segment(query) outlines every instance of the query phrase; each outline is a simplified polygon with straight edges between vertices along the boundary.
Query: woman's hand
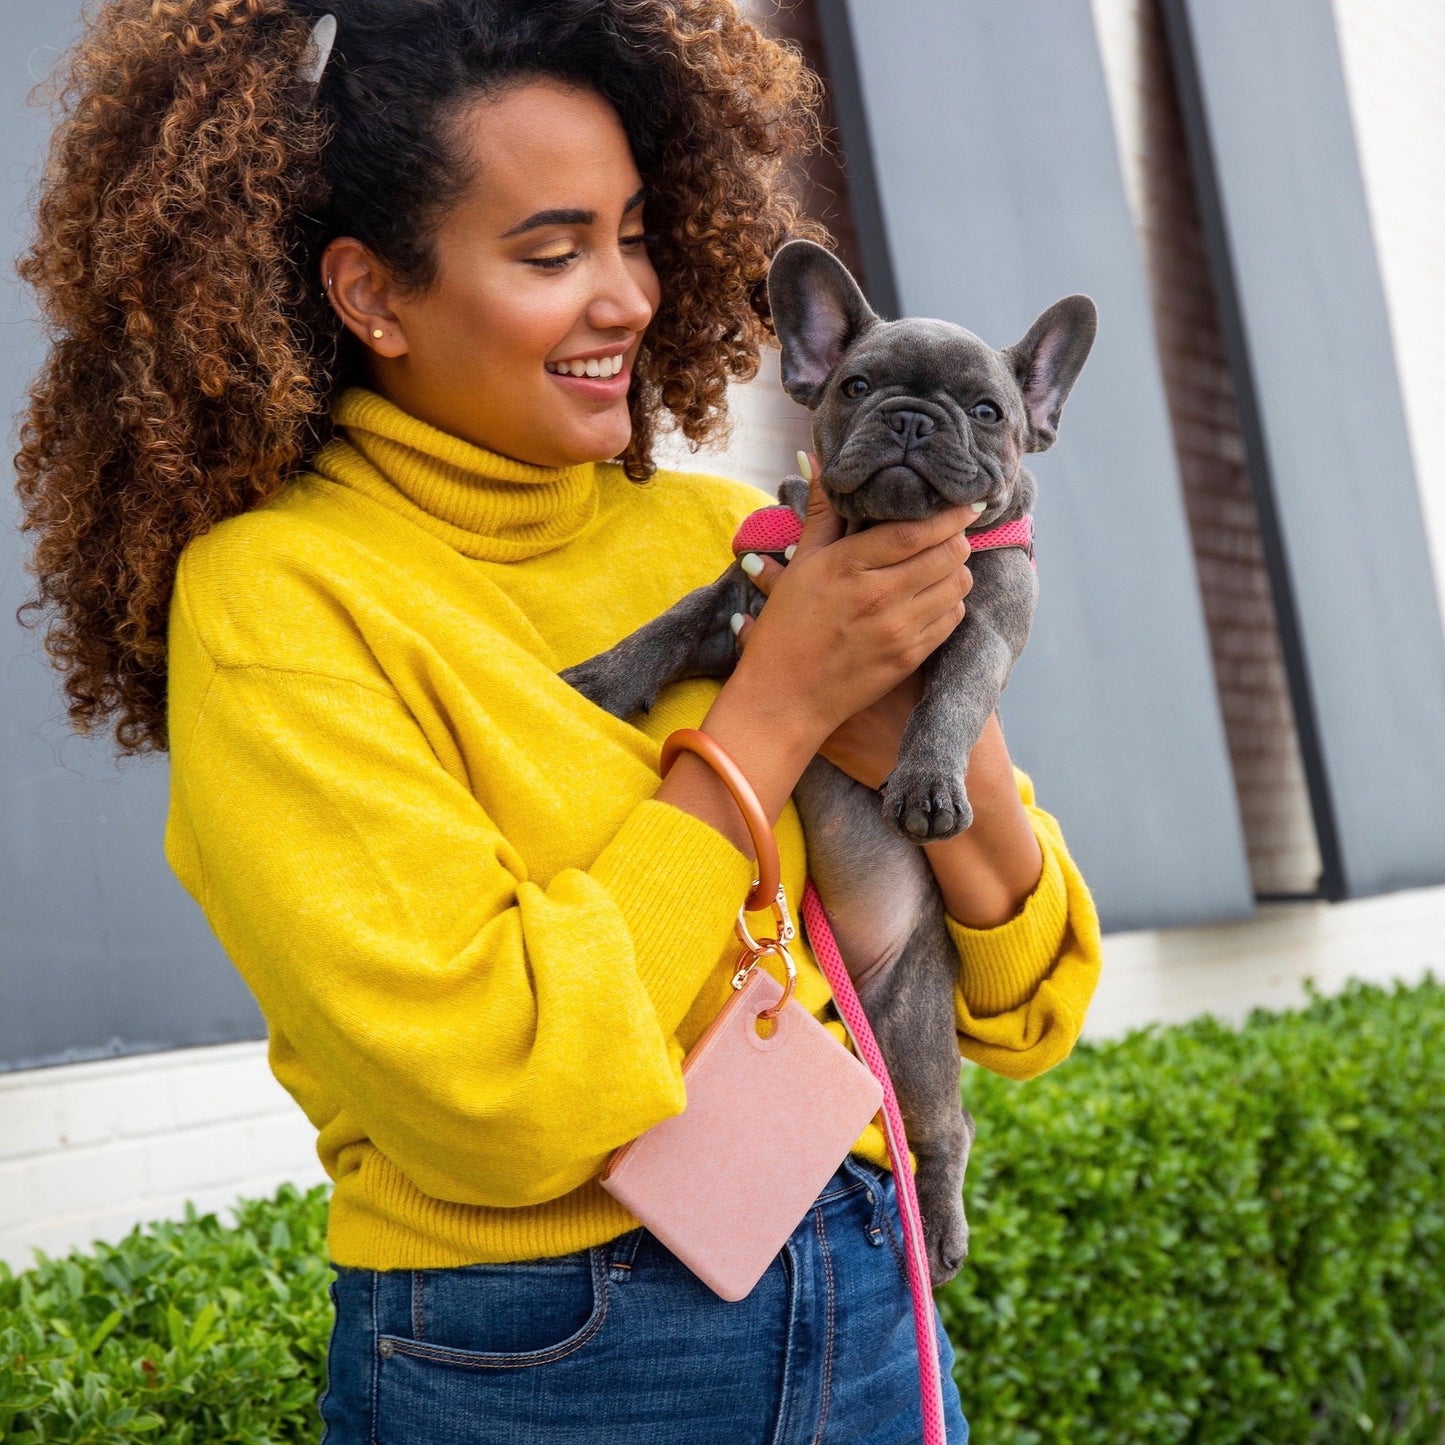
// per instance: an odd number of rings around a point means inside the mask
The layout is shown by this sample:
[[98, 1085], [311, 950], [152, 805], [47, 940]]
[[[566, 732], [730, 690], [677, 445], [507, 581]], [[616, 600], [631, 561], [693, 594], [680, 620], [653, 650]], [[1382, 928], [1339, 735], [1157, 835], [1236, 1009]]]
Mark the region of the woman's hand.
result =
[[978, 514], [971, 506], [954, 506], [921, 520], [880, 522], [861, 532], [844, 537], [844, 523], [816, 481], [811, 484], [807, 516], [791, 562], [785, 567], [760, 558], [756, 578], [770, 603], [747, 629], [749, 645], [727, 685], [733, 692], [773, 693], [785, 687], [795, 724], [813, 735], [815, 752], [847, 721], [875, 704], [911, 676], [962, 620], [973, 575], [965, 564], [971, 549], [963, 531]]
[[[767, 816], [775, 822], [807, 764], [821, 749], [836, 756], [840, 765], [875, 787], [894, 765], [917, 669], [962, 620], [972, 574], [964, 564], [970, 549], [963, 532], [978, 512], [959, 505], [919, 521], [880, 523], [851, 537], [820, 487], [814, 482], [800, 541], [788, 566], [764, 562], [756, 576], [769, 601], [757, 618], [746, 623], [746, 648], [701, 723], [747, 775]], [[727, 790], [703, 762], [687, 754], [677, 760], [654, 797], [692, 813], [729, 837], [745, 854], [752, 851], [747, 829]]]
[[[910, 714], [922, 695], [923, 683], [919, 662], [871, 702], [866, 702], [836, 723], [816, 750], [851, 777], [871, 788], [879, 788], [896, 764], [900, 740]], [[811, 488], [808, 520], [790, 566], [785, 567], [769, 556], [757, 556], [758, 571], [752, 580], [765, 597], [771, 597], [780, 580], [798, 566], [810, 526], [814, 528], [818, 546], [836, 546], [845, 525], [819, 486]], [[965, 610], [963, 599], [972, 586], [972, 571], [962, 564], [970, 553], [966, 537], [946, 538], [931, 550], [946, 549], [960, 558], [956, 568], [947, 578], [946, 598], [957, 597], [957, 616], [960, 620]], [[762, 617], [737, 619], [739, 644], [745, 651], [762, 622]], [[961, 516], [959, 531], [977, 514], [966, 508], [954, 508]], [[818, 472], [816, 458], [809, 457], [814, 475]], [[938, 642], [951, 631], [956, 621], [942, 632]], [[878, 527], [899, 527], [895, 522]]]
[[[880, 788], [896, 764], [902, 733], [913, 708], [923, 695], [922, 670], [916, 670], [886, 694], [839, 724], [818, 749], [819, 753], [852, 778], [875, 790]], [[766, 595], [772, 579], [784, 569], [771, 558], [765, 558], [766, 570], [754, 581]], [[753, 618], [746, 617], [738, 635], [740, 644], [745, 649], [754, 627]]]

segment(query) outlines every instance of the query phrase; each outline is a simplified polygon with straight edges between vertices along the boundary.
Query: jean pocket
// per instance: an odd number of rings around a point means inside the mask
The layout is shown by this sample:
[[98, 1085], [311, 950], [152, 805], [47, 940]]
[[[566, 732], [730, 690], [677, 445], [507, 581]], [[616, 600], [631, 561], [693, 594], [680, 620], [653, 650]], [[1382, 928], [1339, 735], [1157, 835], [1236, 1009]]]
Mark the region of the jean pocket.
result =
[[574, 1354], [599, 1333], [606, 1315], [609, 1299], [605, 1248], [599, 1246], [550, 1259], [411, 1271], [411, 1328], [405, 1333], [381, 1333], [377, 1350], [384, 1360], [400, 1355], [473, 1370], [517, 1369], [547, 1364]]

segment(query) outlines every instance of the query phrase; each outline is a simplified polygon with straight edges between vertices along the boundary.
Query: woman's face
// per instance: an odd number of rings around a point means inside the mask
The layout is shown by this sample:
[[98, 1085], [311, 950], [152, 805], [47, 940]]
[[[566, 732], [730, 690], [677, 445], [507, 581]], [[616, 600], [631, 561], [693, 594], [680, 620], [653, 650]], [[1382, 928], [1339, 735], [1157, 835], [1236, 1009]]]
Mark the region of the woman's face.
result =
[[[321, 263], [339, 313], [368, 349], [369, 384], [405, 410], [440, 429], [519, 461], [553, 467], [617, 457], [632, 434], [627, 403], [633, 357], [660, 300], [660, 286], [643, 242], [643, 185], [615, 110], [594, 92], [541, 80], [520, 83], [494, 98], [468, 103], [456, 117], [454, 137], [472, 164], [472, 183], [442, 222], [435, 241], [437, 266], [434, 282], [422, 292], [397, 285], [355, 240], [333, 241]], [[560, 375], [551, 367], [590, 360], [599, 376]]]

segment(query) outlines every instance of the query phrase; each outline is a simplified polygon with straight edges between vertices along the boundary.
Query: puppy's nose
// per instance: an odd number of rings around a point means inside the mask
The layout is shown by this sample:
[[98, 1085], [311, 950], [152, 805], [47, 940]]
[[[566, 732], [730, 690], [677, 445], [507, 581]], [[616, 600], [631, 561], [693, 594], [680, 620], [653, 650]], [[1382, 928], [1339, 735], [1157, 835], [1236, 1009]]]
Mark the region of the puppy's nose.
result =
[[909, 410], [899, 410], [891, 412], [888, 419], [890, 429], [901, 443], [904, 451], [919, 441], [929, 436], [935, 429], [935, 423], [929, 416], [923, 413]]

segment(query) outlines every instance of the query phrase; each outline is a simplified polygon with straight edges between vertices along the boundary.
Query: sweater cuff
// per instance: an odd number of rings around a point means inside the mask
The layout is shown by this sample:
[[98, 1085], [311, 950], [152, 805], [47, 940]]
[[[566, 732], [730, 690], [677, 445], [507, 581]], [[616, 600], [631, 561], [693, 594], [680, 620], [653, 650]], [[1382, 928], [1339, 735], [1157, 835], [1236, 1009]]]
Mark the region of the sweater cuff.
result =
[[589, 873], [609, 894], [622, 915], [633, 944], [636, 971], [653, 1002], [663, 1033], [673, 1035], [710, 972], [718, 967], [723, 954], [734, 942], [733, 923], [753, 881], [754, 865], [727, 837], [694, 815], [655, 798], [641, 802], [594, 862]]
[[1043, 855], [1043, 870], [1034, 889], [1015, 916], [991, 928], [969, 927], [945, 913], [945, 924], [960, 958], [959, 989], [971, 1015], [979, 1019], [1008, 1013], [1029, 1001], [1052, 968], [1063, 945], [1068, 919], [1068, 899], [1063, 869], [1051, 832], [1032, 808], [1028, 812]]

